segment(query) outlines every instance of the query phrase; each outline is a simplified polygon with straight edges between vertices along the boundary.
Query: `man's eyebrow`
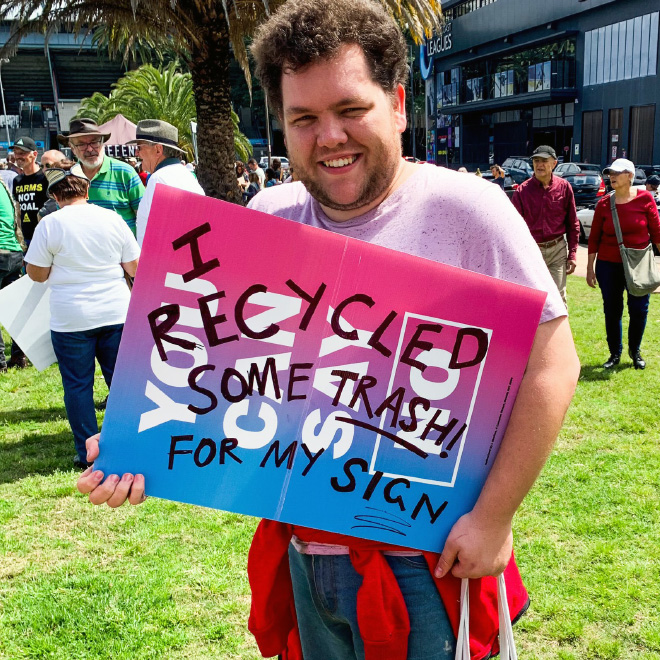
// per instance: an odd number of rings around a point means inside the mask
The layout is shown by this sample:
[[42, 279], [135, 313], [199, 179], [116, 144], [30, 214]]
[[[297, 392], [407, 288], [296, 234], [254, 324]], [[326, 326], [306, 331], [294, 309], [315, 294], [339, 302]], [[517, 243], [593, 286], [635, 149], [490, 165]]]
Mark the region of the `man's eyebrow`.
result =
[[[360, 97], [345, 97], [330, 107], [339, 108], [354, 105], [358, 105], [365, 106], [370, 104]], [[293, 106], [283, 109], [286, 115], [316, 113], [314, 109], [301, 106]]]

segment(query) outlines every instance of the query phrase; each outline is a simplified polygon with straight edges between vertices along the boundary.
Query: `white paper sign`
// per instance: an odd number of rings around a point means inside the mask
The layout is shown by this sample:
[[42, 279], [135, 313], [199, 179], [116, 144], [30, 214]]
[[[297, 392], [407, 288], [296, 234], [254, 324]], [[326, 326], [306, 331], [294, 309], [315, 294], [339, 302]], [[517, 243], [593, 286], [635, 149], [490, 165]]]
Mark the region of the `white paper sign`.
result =
[[57, 360], [52, 345], [50, 333], [50, 309], [49, 305], [50, 289], [48, 283], [39, 283], [32, 281], [29, 277], [25, 276], [0, 291], [0, 322], [6, 329], [10, 335], [18, 344], [35, 367], [41, 372]]

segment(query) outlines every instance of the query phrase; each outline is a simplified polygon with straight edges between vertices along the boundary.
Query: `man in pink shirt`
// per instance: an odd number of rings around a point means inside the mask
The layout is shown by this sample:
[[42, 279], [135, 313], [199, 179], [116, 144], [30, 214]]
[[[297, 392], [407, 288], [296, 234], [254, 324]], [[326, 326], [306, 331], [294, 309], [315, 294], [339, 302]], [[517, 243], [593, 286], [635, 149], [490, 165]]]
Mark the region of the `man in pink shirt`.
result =
[[[393, 558], [375, 543], [374, 550], [387, 555], [369, 584], [381, 596], [366, 604], [356, 597], [363, 581], [351, 565], [349, 545], [358, 539], [326, 534], [287, 542], [288, 562], [282, 571], [279, 555], [268, 578], [292, 582], [294, 603], [285, 602], [274, 592], [279, 605], [264, 613], [253, 607], [251, 619], [287, 619], [255, 634], [260, 645], [272, 630], [284, 631], [281, 647], [262, 647], [263, 654], [317, 660], [424, 658], [428, 660], [449, 660], [455, 656], [455, 634], [433, 578], [445, 583], [457, 578], [479, 578], [501, 574], [512, 560], [512, 517], [533, 484], [553, 446], [574, 391], [580, 369], [563, 303], [523, 222], [501, 189], [477, 178], [429, 165], [410, 164], [402, 158], [401, 135], [406, 127], [407, 45], [390, 16], [371, 0], [289, 0], [261, 27], [252, 47], [261, 83], [280, 120], [297, 182], [261, 191], [250, 204], [252, 208], [369, 242], [546, 291], [548, 295], [529, 361], [499, 453], [474, 509], [456, 522], [431, 572], [420, 552], [409, 548]], [[78, 488], [96, 504], [140, 503], [144, 498], [144, 479], [141, 475], [107, 476], [91, 469], [79, 479]], [[391, 637], [374, 651], [370, 613], [383, 610], [396, 619]], [[259, 532], [249, 558], [256, 567], [272, 565], [275, 544], [259, 544]], [[496, 625], [483, 640], [476, 659], [488, 658], [495, 649], [497, 634]], [[393, 606], [392, 579], [399, 585], [406, 612]], [[291, 606], [295, 606], [296, 647], [284, 624], [292, 620]], [[88, 461], [98, 456], [98, 439], [89, 439]], [[449, 609], [456, 610], [459, 602], [454, 598]], [[375, 632], [387, 638], [387, 629]], [[395, 632], [406, 629], [402, 639]]]
[[566, 304], [566, 275], [574, 272], [577, 263], [576, 256], [580, 231], [572, 188], [568, 182], [552, 174], [558, 162], [554, 148], [548, 146], [540, 146], [534, 150], [532, 157], [534, 176], [522, 183], [514, 193], [512, 202], [527, 224], [565, 304]]

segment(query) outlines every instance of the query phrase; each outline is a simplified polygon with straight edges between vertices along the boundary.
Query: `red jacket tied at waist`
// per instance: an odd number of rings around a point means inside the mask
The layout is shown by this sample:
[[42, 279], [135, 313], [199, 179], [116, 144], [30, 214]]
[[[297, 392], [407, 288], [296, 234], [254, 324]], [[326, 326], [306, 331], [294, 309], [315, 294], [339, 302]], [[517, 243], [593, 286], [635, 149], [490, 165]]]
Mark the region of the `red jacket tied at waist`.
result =
[[[358, 592], [357, 610], [360, 633], [364, 643], [366, 660], [405, 660], [410, 627], [406, 606], [396, 579], [382, 553], [389, 550], [406, 550], [400, 547], [266, 520], [262, 520], [255, 534], [248, 557], [248, 575], [252, 592], [251, 612], [248, 625], [264, 657], [282, 655], [285, 660], [303, 660], [297, 625], [288, 560], [288, 547], [293, 533], [302, 541], [349, 546], [351, 564], [364, 580]], [[470, 581], [470, 643], [472, 660], [484, 660], [499, 651], [498, 634], [497, 583], [495, 578], [488, 577]], [[505, 572], [509, 608], [513, 621], [523, 614], [529, 602], [527, 593], [512, 555]], [[460, 619], [460, 598], [461, 580], [449, 574], [441, 579], [434, 579], [456, 636]], [[423, 552], [432, 574], [439, 557], [437, 553]]]

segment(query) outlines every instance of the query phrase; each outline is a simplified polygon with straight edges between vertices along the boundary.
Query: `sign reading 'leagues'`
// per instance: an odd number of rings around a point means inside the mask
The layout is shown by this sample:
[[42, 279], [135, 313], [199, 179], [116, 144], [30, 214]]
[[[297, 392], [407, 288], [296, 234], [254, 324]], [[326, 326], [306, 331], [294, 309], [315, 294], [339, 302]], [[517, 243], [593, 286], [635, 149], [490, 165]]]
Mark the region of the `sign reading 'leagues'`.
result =
[[422, 549], [439, 551], [454, 521], [473, 506], [495, 458], [523, 374], [543, 306], [544, 293], [379, 247], [293, 222], [159, 185], [156, 191], [105, 418], [97, 467], [107, 473], [144, 473], [147, 494]]

